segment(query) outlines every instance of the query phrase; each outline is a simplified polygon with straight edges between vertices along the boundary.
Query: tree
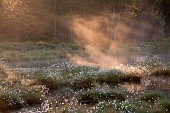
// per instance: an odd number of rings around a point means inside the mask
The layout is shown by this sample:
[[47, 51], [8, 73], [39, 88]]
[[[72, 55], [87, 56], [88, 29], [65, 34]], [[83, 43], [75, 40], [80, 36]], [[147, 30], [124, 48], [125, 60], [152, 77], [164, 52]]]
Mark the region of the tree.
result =
[[46, 11], [46, 7], [44, 6], [45, 4], [41, 1], [43, 0], [3, 0], [1, 4], [2, 4], [2, 9], [3, 17], [5, 21], [5, 24], [2, 29], [2, 32], [11, 38], [16, 38], [20, 39], [25, 38], [31, 38], [46, 37], [46, 34], [48, 34], [49, 30], [48, 28], [50, 28], [51, 16]]

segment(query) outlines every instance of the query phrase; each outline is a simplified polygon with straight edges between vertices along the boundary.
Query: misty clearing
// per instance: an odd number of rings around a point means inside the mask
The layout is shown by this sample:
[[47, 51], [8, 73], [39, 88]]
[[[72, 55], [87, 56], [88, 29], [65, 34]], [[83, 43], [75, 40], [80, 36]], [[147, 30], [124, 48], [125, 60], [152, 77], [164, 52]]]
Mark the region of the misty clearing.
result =
[[1, 0], [0, 3], [0, 113], [169, 113], [170, 111], [170, 20], [170, 4], [169, 0]]

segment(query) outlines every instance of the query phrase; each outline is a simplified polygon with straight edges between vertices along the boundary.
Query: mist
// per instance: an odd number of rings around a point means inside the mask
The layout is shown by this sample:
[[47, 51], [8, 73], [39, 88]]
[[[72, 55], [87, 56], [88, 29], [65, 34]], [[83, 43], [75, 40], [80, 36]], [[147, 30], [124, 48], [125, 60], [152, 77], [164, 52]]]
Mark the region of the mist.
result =
[[[114, 13], [114, 12], [111, 14], [103, 14], [94, 16], [88, 16], [84, 17], [78, 16], [74, 16], [71, 23], [73, 33], [75, 34], [74, 40], [77, 44], [83, 48], [86, 54], [87, 55], [79, 55], [69, 56], [70, 60], [75, 63], [80, 65], [93, 66], [103, 67], [108, 68], [112, 68], [119, 65], [126, 64], [132, 59], [136, 57], [140, 55], [135, 54], [135, 56], [131, 55], [129, 55], [127, 49], [126, 51], [121, 48], [128, 44], [127, 43], [131, 44], [132, 42], [136, 43], [135, 42], [147, 40], [151, 40], [150, 36], [155, 33], [153, 28], [154, 24], [151, 22], [147, 21], [142, 18], [133, 20], [133, 21], [126, 16], [126, 13]], [[146, 18], [150, 18], [152, 17], [148, 17]]]

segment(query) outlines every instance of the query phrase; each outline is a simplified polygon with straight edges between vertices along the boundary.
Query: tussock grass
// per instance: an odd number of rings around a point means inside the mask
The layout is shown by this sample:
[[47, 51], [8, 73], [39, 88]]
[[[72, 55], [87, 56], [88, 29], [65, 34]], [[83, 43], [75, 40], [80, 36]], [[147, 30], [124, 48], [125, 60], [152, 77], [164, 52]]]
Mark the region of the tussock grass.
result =
[[46, 73], [41, 71], [36, 71], [38, 72], [35, 72], [33, 77], [35, 78], [38, 84], [45, 85], [47, 88], [52, 89], [58, 89], [61, 85], [61, 81], [58, 80], [52, 77], [49, 77]]
[[136, 106], [134, 104], [127, 101], [122, 101], [124, 102], [117, 103], [116, 106], [116, 110], [120, 112], [123, 112], [121, 111], [126, 112], [134, 112], [136, 110]]
[[41, 93], [38, 92], [33, 90], [23, 90], [21, 94], [21, 95], [23, 99], [25, 104], [29, 106], [32, 106], [37, 104], [41, 104], [42, 102], [42, 98]]
[[73, 80], [70, 84], [71, 84], [71, 88], [75, 89], [76, 90], [85, 89], [89, 89], [95, 86], [94, 81], [95, 80], [91, 77], [87, 76], [88, 77], [77, 77], [74, 79]]
[[78, 93], [77, 98], [78, 102], [80, 102], [82, 104], [96, 104], [101, 101], [115, 100], [120, 101], [124, 101], [125, 99], [125, 97], [123, 93], [113, 90], [105, 91], [98, 91], [91, 90], [87, 91], [82, 91]]
[[100, 102], [97, 104], [96, 104], [95, 108], [96, 106], [96, 112], [99, 113], [114, 113], [116, 110], [115, 105], [117, 105], [113, 102], [110, 102], [110, 103], [106, 101], [102, 101], [104, 102]]
[[52, 74], [52, 75], [47, 72], [44, 72], [41, 70], [34, 73], [34, 77], [33, 75], [32, 78], [36, 79], [37, 83], [45, 86], [52, 90], [54, 89], [58, 89], [67, 86], [68, 88], [68, 86], [76, 90], [86, 89], [90, 89], [93, 87], [97, 87], [95, 86], [101, 84], [105, 83], [109, 85], [113, 85], [116, 86], [119, 84], [126, 82], [140, 83], [140, 81], [141, 77], [137, 76], [127, 75], [124, 73], [116, 69], [111, 69], [107, 70], [95, 68], [94, 67], [78, 66], [70, 66], [64, 65], [61, 70], [58, 70], [57, 74]]
[[121, 80], [123, 73], [117, 70], [105, 70], [100, 72], [99, 71], [97, 78], [96, 76], [96, 81], [100, 83], [104, 83], [103, 82], [110, 84], [118, 84]]
[[145, 108], [141, 108], [143, 109], [140, 108], [136, 110], [135, 109], [135, 113], [149, 113], [154, 112], [152, 110]]
[[4, 111], [11, 110], [20, 109], [22, 106], [22, 104], [21, 104], [17, 95], [14, 95], [5, 93], [1, 93], [0, 98], [0, 111]]
[[128, 74], [129, 75], [125, 75], [121, 78], [121, 82], [125, 82], [136, 83], [140, 84], [141, 80], [141, 78], [143, 77], [139, 76]]
[[4, 88], [1, 92], [0, 97], [0, 111], [4, 111], [13, 110], [19, 109], [26, 106], [32, 106], [37, 104], [41, 104], [42, 101], [42, 97], [40, 93], [34, 90], [21, 88], [19, 89], [9, 89], [11, 88], [5, 90]]
[[61, 75], [61, 73], [54, 73], [56, 72], [52, 73], [46, 72], [42, 70], [41, 70], [34, 72], [34, 73], [31, 77], [31, 79], [35, 79], [37, 81], [37, 85], [43, 85], [50, 89], [51, 90], [55, 90], [60, 89], [64, 87], [70, 87], [72, 86], [71, 83], [74, 77], [75, 76], [67, 75]]
[[158, 91], [148, 91], [146, 92], [145, 92], [139, 96], [139, 99], [142, 101], [150, 102], [154, 102], [160, 100], [161, 99], [163, 99], [167, 96], [162, 92]]
[[[57, 113], [63, 112], [61, 113], [87, 113], [87, 112], [84, 107], [84, 109], [82, 108], [75, 108], [77, 109], [68, 107], [66, 108], [63, 109], [65, 110], [57, 111]], [[55, 111], [55, 113], [56, 113], [56, 112]]]
[[133, 112], [136, 110], [136, 106], [132, 103], [128, 101], [120, 101], [122, 102], [111, 101], [107, 102], [109, 101], [105, 101], [101, 102], [97, 104], [96, 105], [96, 109], [97, 113], [116, 113], [114, 112], [119, 113], [124, 112], [122, 113], [126, 112], [124, 113]]
[[159, 100], [156, 104], [155, 107], [156, 111], [160, 112], [169, 113], [170, 111], [170, 100], [168, 99], [161, 99], [163, 100]]
[[52, 89], [56, 89], [68, 86], [76, 90], [85, 89], [91, 88], [96, 86], [96, 82], [98, 84], [104, 83], [116, 85], [121, 82], [123, 75], [124, 74], [120, 71], [112, 69], [113, 70], [101, 70], [97, 68], [92, 67], [78, 66], [70, 66], [64, 65], [61, 70], [58, 70], [57, 74], [54, 74], [55, 72], [52, 74], [47, 73], [49, 72], [43, 72], [42, 70], [38, 71], [36, 71], [32, 77], [32, 78], [36, 79], [37, 83], [45, 86], [52, 90]]
[[1, 68], [1, 72], [0, 89], [0, 111], [5, 112], [10, 110], [14, 110], [19, 109], [28, 105], [30, 106], [31, 105], [40, 104], [41, 102], [41, 94], [34, 90], [22, 84], [21, 82], [24, 78], [25, 77], [18, 73], [15, 73], [15, 71], [9, 68], [4, 65], [2, 65]]
[[158, 69], [156, 70], [150, 74], [153, 76], [160, 77], [170, 77], [170, 69]]

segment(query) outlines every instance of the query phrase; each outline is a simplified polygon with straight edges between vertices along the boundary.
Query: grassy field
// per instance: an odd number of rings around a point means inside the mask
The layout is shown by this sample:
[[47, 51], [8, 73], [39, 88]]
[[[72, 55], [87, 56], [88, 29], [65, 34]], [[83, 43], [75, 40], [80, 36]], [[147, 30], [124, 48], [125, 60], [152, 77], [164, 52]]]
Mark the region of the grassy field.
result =
[[63, 43], [59, 43], [41, 42], [23, 42], [25, 43], [17, 42], [1, 42], [0, 47], [1, 55], [0, 53], [1, 58], [9, 62], [27, 61], [38, 60], [50, 60], [66, 58], [66, 55], [70, 52], [71, 55], [71, 52], [75, 53], [79, 50], [77, 45], [70, 43], [65, 44]]
[[[84, 55], [84, 53], [83, 48], [82, 48], [76, 44], [72, 43], [68, 43], [50, 42], [44, 42], [43, 41], [39, 42], [0, 42], [0, 57], [3, 61], [12, 62], [24, 62], [29, 61], [27, 62], [33, 61], [40, 60], [38, 61], [51, 60], [56, 60], [67, 59], [68, 54], [74, 55], [77, 54]], [[149, 42], [139, 42], [135, 41], [131, 42], [123, 42], [119, 44], [117, 44], [117, 48], [120, 48], [120, 53], [126, 53], [127, 56], [130, 55], [146, 56], [161, 55], [167, 56], [169, 53], [170, 44], [170, 40], [168, 39], [162, 39], [164, 40]]]
[[[168, 38], [164, 40], [159, 42], [134, 42], [118, 45], [116, 46], [125, 54], [135, 56], [136, 54], [139, 56], [127, 65], [122, 65], [111, 68], [105, 68], [77, 65], [69, 61], [69, 56], [78, 54], [82, 56], [85, 55], [84, 49], [73, 43], [43, 42], [0, 42], [0, 56], [1, 60], [0, 67], [0, 111], [3, 112], [13, 112], [11, 113], [34, 111], [34, 112], [61, 113], [85, 113], [89, 112], [100, 113], [132, 113], [130, 112], [139, 113], [170, 113], [170, 86], [169, 88], [170, 80], [169, 54], [170, 42]], [[38, 67], [41, 63], [45, 64], [41, 67]], [[26, 71], [22, 69], [26, 67]]]

